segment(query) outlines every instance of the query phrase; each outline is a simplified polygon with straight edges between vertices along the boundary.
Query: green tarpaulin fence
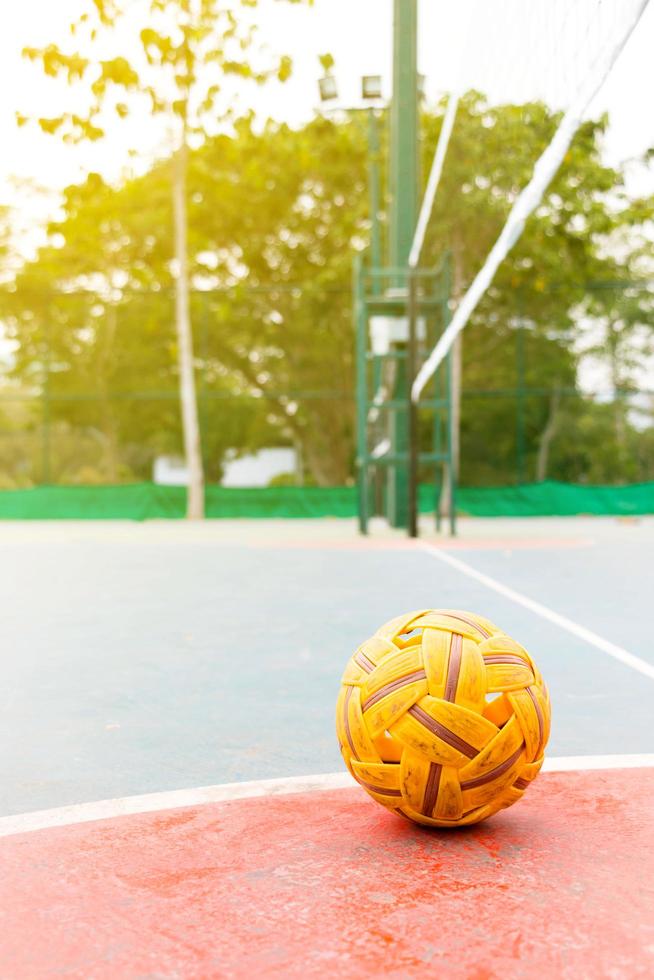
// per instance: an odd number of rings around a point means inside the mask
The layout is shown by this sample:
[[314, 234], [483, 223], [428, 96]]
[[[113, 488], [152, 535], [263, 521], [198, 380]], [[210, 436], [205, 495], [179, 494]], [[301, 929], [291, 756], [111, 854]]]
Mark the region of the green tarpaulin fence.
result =
[[[28, 489], [0, 491], [0, 519], [129, 519], [134, 520], [183, 518], [185, 511], [186, 492], [184, 488], [143, 483], [120, 486], [47, 486]], [[458, 492], [457, 503], [460, 514], [483, 517], [514, 517], [576, 515], [638, 515], [654, 513], [654, 482], [621, 486], [581, 486], [548, 481], [539, 483], [497, 488], [461, 488]], [[356, 488], [351, 487], [321, 488], [286, 487], [241, 489], [210, 486], [206, 492], [206, 511], [209, 518], [272, 518], [355, 517], [357, 508]], [[434, 511], [434, 487], [421, 486], [419, 500], [421, 512]]]

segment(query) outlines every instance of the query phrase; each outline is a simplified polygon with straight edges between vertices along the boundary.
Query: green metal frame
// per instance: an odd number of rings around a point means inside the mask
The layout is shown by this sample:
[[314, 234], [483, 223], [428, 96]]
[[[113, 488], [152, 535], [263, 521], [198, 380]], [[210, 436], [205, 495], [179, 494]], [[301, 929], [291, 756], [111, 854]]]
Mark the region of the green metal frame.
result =
[[[408, 260], [418, 217], [419, 199], [419, 132], [417, 44], [418, 28], [418, 0], [393, 0], [393, 95], [390, 110], [389, 171], [389, 237], [388, 264], [401, 271], [388, 284], [399, 288], [407, 285], [404, 269]], [[409, 472], [403, 468], [394, 468], [387, 471], [385, 511], [390, 524], [395, 527], [408, 527], [411, 504], [411, 489], [408, 483]], [[410, 451], [408, 439], [410, 427], [409, 403], [404, 409], [397, 412], [389, 419], [388, 436], [392, 444], [394, 453], [402, 455]], [[403, 399], [410, 380], [407, 360], [403, 359], [396, 364], [394, 398]]]
[[[410, 386], [420, 364], [426, 357], [449, 322], [450, 260], [448, 254], [438, 268], [411, 270], [402, 267], [370, 268], [364, 255], [358, 255], [354, 261], [353, 287], [356, 346], [357, 430], [357, 472], [359, 496], [359, 526], [362, 534], [367, 534], [369, 520], [375, 511], [372, 495], [372, 480], [380, 469], [391, 475], [393, 484], [401, 483], [408, 487], [408, 531], [413, 536], [417, 533], [418, 481], [421, 471], [434, 467], [434, 507], [438, 528], [440, 524], [440, 491], [446, 472], [452, 481], [452, 502], [449, 517], [451, 534], [455, 533], [456, 490], [452, 462], [453, 424], [451, 380], [452, 364], [449, 356], [416, 405], [411, 407]], [[408, 343], [393, 345], [383, 354], [373, 352], [370, 341], [370, 319], [376, 315], [406, 316], [409, 327]], [[389, 421], [388, 432], [402, 432], [402, 440], [391, 440], [390, 450], [379, 456], [373, 455], [371, 412], [384, 414]], [[391, 398], [374, 401], [384, 375], [396, 378]], [[425, 337], [418, 337], [416, 326], [421, 317], [426, 326]], [[430, 414], [433, 418], [430, 426], [421, 425]], [[429, 445], [422, 445], [426, 431], [429, 435]], [[398, 374], [403, 381], [404, 390], [399, 390]]]

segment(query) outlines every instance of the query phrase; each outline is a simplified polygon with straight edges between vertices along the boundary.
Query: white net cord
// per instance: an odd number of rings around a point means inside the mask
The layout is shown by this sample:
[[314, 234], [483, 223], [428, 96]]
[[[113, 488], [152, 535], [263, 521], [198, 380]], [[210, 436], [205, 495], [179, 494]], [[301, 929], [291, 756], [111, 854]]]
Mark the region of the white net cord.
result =
[[[554, 137], [536, 163], [531, 179], [518, 196], [499, 236], [482, 267], [464, 295], [449, 324], [428, 358], [419, 371], [412, 386], [411, 399], [417, 403], [424, 388], [449, 352], [456, 337], [464, 329], [476, 307], [491, 283], [499, 266], [521, 235], [527, 219], [539, 205], [547, 188], [555, 175], [565, 155], [590, 103], [604, 83], [648, 5], [650, 0], [640, 0], [620, 32], [611, 39], [611, 43], [602, 49], [579, 85], [576, 95], [563, 117]], [[414, 246], [422, 248], [417, 232]]]

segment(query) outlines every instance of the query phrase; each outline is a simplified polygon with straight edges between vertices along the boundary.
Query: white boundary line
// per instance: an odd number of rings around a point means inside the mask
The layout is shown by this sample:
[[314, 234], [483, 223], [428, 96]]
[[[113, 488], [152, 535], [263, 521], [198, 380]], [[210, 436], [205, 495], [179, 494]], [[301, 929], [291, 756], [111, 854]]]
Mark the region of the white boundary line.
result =
[[654, 665], [644, 660], [568, 618], [477, 570], [470, 565], [426, 543], [420, 543], [419, 548], [433, 557], [447, 564], [490, 589], [520, 605], [599, 649], [623, 664], [631, 668], [654, 681]]
[[356, 785], [348, 771], [336, 773], [222, 784], [126, 797], [72, 805], [0, 818], [0, 837], [23, 832], [117, 817], [212, 803], [274, 795], [281, 795], [344, 788]]
[[[213, 803], [262, 797], [353, 788], [356, 784], [347, 772], [334, 773], [235, 783], [132, 796], [38, 811], [0, 818], [0, 838], [27, 832], [120, 817]], [[556, 772], [581, 771], [654, 767], [654, 754], [573, 756], [545, 759], [543, 771]]]

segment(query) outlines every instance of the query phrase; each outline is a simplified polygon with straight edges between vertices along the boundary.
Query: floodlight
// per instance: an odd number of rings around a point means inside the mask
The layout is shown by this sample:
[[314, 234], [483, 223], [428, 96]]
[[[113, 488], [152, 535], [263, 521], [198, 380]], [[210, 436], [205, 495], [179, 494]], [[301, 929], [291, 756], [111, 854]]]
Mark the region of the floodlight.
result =
[[382, 78], [378, 75], [368, 75], [362, 77], [362, 98], [365, 100], [378, 100], [382, 98]]
[[327, 74], [318, 81], [321, 102], [329, 101], [337, 98], [338, 94], [336, 79], [333, 75]]

